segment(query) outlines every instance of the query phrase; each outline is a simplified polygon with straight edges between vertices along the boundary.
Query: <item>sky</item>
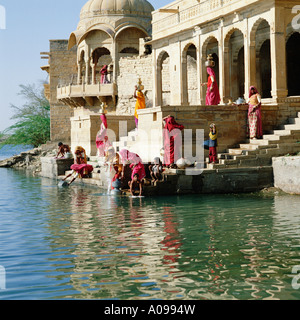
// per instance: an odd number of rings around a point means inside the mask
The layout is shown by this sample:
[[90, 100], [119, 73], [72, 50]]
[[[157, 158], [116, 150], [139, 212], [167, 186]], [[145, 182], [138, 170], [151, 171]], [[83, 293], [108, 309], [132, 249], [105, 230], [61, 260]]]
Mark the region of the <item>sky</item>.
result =
[[[40, 67], [47, 64], [49, 60], [42, 60], [39, 52], [49, 52], [49, 39], [69, 39], [69, 35], [77, 28], [80, 12], [87, 0], [53, 0], [49, 1], [41, 0], [0, 0], [0, 8], [5, 8], [5, 29], [2, 29], [4, 19], [0, 9], [0, 133], [15, 122], [10, 119], [13, 114], [13, 110], [10, 105], [22, 106], [24, 101], [18, 94], [20, 91], [19, 85], [22, 84], [26, 85], [31, 84], [39, 85], [48, 79], [46, 72], [41, 70]], [[157, 9], [172, 2], [171, 0], [147, 0], [152, 4], [155, 9]]]

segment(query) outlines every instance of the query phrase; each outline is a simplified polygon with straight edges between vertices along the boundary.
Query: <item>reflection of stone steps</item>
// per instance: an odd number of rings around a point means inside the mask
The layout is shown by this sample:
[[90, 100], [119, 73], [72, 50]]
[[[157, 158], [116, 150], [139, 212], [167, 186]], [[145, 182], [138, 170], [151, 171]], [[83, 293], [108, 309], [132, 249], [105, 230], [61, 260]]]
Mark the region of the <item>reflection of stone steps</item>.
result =
[[289, 119], [287, 124], [280, 126], [278, 130], [274, 130], [269, 134], [263, 135], [262, 139], [251, 140], [246, 143], [240, 144], [238, 148], [227, 149], [227, 153], [222, 153], [218, 155], [219, 159], [219, 164], [209, 164], [207, 159], [207, 169], [230, 168], [258, 166], [269, 166], [272, 162], [272, 157], [282, 156], [289, 153], [296, 153], [300, 152], [300, 112], [298, 112], [298, 117]]

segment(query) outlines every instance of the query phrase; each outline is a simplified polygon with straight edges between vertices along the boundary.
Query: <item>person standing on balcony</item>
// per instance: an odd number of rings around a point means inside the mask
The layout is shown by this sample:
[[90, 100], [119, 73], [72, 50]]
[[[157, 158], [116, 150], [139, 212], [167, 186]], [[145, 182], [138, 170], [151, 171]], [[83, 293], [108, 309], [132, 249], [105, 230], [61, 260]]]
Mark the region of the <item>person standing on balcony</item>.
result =
[[145, 97], [142, 91], [144, 88], [144, 86], [142, 84], [141, 79], [139, 79], [139, 82], [137, 86], [135, 86], [134, 97], [135, 98], [137, 99], [135, 107], [134, 118], [135, 116], [136, 131], [138, 128], [138, 117], [137, 110], [143, 109], [147, 108], [146, 107]]
[[206, 83], [201, 84], [202, 86], [207, 85], [206, 101], [206, 105], [218, 105], [220, 102], [220, 96], [218, 86], [216, 80], [215, 72], [214, 72], [213, 68], [215, 65], [215, 63], [211, 54], [209, 54], [206, 61], [205, 65], [207, 69], [207, 72], [209, 76], [208, 78], [208, 82]]
[[108, 74], [108, 65], [104, 65], [101, 69], [100, 71], [101, 77], [101, 84], [105, 84], [109, 83], [107, 76]]

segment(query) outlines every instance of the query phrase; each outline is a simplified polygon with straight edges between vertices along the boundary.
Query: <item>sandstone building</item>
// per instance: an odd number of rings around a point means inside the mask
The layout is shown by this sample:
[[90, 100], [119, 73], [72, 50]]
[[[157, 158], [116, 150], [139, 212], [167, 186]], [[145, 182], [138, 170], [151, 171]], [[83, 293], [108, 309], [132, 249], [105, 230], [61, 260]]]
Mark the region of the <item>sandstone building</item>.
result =
[[[250, 85], [256, 86], [262, 95], [264, 130], [269, 131], [282, 124], [300, 110], [300, 62], [297, 56], [300, 48], [299, 19], [296, 1], [270, 0], [177, 0], [155, 11], [147, 0], [89, 0], [82, 9], [77, 30], [71, 33], [69, 40], [50, 40], [50, 52], [46, 53], [50, 63], [43, 67], [49, 74], [49, 83], [46, 88], [51, 106], [51, 140], [71, 141], [72, 148], [79, 144], [85, 147], [89, 155], [96, 155], [95, 137], [100, 125], [99, 111], [102, 101], [107, 104], [109, 127], [116, 132], [116, 140], [125, 133], [119, 132], [119, 121], [127, 121], [128, 131], [134, 127], [133, 112], [135, 103], [132, 90], [140, 77], [145, 87], [147, 109], [140, 111], [140, 127], [146, 131], [157, 130], [151, 141], [141, 135], [132, 145], [133, 150], [143, 155], [147, 162], [159, 153], [162, 144], [162, 117], [171, 113], [189, 129], [206, 129], [211, 121], [222, 127], [220, 134], [220, 151], [236, 144], [246, 138], [246, 108], [227, 104], [241, 97], [247, 98]], [[207, 78], [205, 63], [208, 54], [212, 54], [216, 63], [215, 69], [221, 97], [220, 106], [205, 106], [205, 87], [200, 86]], [[103, 64], [111, 65], [110, 84], [100, 84], [99, 71]], [[144, 152], [147, 145], [151, 145], [151, 151]], [[127, 146], [117, 142], [116, 147]]]

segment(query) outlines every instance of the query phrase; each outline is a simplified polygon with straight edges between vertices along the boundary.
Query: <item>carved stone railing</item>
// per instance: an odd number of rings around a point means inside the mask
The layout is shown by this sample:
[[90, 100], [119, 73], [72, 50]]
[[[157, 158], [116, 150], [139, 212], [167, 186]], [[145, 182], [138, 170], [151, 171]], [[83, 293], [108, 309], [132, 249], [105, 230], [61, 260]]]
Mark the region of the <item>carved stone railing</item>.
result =
[[171, 7], [167, 7], [169, 8], [176, 9], [175, 5], [179, 5], [179, 13], [172, 13], [166, 16], [166, 13], [154, 12], [153, 15], [153, 25], [152, 23], [153, 31], [153, 35], [162, 31], [169, 29], [172, 27], [190, 20], [196, 18], [204, 18], [207, 14], [215, 12], [217, 10], [229, 5], [234, 4], [240, 5], [241, 7], [245, 5], [245, 1], [241, 0], [201, 0], [199, 3], [188, 8], [180, 8], [180, 2], [175, 4]]

